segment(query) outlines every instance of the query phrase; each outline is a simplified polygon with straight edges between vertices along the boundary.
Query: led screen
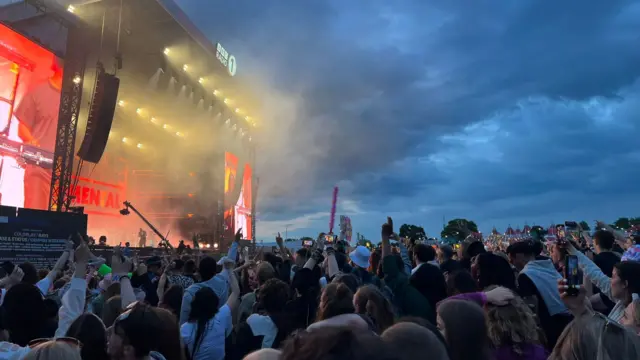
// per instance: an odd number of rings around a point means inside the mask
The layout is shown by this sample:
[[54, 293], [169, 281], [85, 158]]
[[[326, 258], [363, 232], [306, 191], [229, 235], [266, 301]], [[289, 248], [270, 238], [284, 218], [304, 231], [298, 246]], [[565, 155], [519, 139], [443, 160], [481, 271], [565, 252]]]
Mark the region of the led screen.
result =
[[61, 60], [49, 51], [0, 23], [0, 205], [40, 209], [47, 209], [50, 191], [51, 173], [56, 136], [63, 68]]
[[241, 164], [237, 156], [226, 151], [225, 156], [225, 195], [224, 203], [225, 207], [224, 218], [225, 230], [230, 233], [235, 233], [237, 229], [242, 228], [243, 238], [250, 239], [253, 237], [252, 230], [252, 224], [253, 220], [251, 212], [252, 210], [252, 169], [249, 163]]

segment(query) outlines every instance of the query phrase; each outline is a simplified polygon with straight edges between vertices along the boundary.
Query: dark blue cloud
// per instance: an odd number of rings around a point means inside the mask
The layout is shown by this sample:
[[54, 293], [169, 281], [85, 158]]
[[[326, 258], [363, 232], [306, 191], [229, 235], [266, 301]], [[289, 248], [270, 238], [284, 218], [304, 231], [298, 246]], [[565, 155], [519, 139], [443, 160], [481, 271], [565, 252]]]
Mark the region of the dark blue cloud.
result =
[[640, 29], [640, 8], [635, 1], [521, 1], [509, 4], [499, 1], [476, 3], [440, 0], [370, 1], [238, 1], [207, 4], [178, 1], [212, 41], [222, 41], [237, 55], [244, 80], [260, 83], [254, 89], [264, 102], [259, 156], [261, 184], [259, 204], [261, 222], [257, 228], [264, 237], [290, 223], [290, 233], [298, 235], [325, 229], [331, 186], [341, 184], [341, 212], [351, 214], [356, 230], [375, 238], [379, 223], [388, 213], [397, 216], [397, 222], [419, 222], [435, 233], [445, 217], [470, 217], [486, 228], [521, 222], [548, 222], [572, 217], [609, 219], [630, 213], [640, 197], [637, 180], [640, 176], [639, 149], [640, 47], [636, 46]]

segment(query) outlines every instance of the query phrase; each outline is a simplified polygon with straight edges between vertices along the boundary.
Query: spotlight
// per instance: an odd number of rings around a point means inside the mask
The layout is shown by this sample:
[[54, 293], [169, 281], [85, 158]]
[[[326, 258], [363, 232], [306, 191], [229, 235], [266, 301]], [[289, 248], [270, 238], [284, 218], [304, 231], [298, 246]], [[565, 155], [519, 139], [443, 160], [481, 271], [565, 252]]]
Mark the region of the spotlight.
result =
[[138, 143], [137, 146], [137, 148], [141, 149], [143, 146], [141, 143]]
[[252, 137], [250, 136], [248, 139], [249, 143], [250, 142], [252, 141]]
[[176, 136], [180, 136], [178, 137], [182, 136], [182, 133], [178, 132], [176, 132]]
[[123, 144], [124, 142], [125, 144], [128, 140], [128, 138], [124, 137], [122, 139]]
[[157, 119], [155, 117], [151, 117], [150, 121], [155, 124], [157, 124]]
[[141, 108], [137, 108], [136, 111], [137, 114], [140, 115], [142, 114], [143, 110]]
[[198, 79], [198, 81], [201, 85], [202, 84], [204, 83], [205, 79], [201, 77]]
[[169, 125], [167, 124], [163, 124], [163, 128], [166, 129], [170, 128], [169, 127]]
[[71, 13], [75, 13], [75, 9], [76, 10], [74, 6], [70, 5], [67, 7], [67, 11]]
[[245, 116], [245, 120], [248, 121], [250, 120], [250, 117], [249, 116]]
[[79, 75], [76, 75], [73, 79], [73, 83], [76, 84], [76, 85], [81, 83], [82, 79]]
[[239, 108], [235, 108], [235, 112], [238, 113], [240, 112], [240, 109]]
[[167, 55], [170, 53], [170, 49], [167, 47], [168, 48], [164, 48], [163, 52], [166, 56]]
[[213, 245], [214, 249], [218, 249], [219, 245], [218, 243], [214, 243]]
[[120, 100], [119, 102], [118, 100], [118, 104], [120, 107], [124, 107], [126, 104], [126, 102], [124, 100]]
[[226, 104], [230, 103], [229, 102], [229, 99], [226, 98], [222, 101]]
[[125, 208], [124, 208], [119, 211], [121, 215], [125, 216], [130, 214], [128, 203], [125, 203]]
[[188, 71], [189, 67], [186, 63], [184, 66], [183, 64], [183, 71], [186, 71], [184, 72]]
[[214, 96], [216, 96], [220, 94], [220, 91], [218, 90], [214, 90], [213, 93]]

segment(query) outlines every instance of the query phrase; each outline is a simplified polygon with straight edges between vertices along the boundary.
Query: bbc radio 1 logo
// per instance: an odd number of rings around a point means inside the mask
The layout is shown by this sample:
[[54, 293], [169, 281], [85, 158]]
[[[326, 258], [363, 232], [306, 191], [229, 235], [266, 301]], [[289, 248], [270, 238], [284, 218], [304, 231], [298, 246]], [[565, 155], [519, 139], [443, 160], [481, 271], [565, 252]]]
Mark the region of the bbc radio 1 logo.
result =
[[235, 76], [237, 69], [237, 64], [235, 56], [228, 53], [220, 43], [217, 43], [216, 50], [216, 56], [219, 61], [226, 67], [228, 71], [231, 76]]

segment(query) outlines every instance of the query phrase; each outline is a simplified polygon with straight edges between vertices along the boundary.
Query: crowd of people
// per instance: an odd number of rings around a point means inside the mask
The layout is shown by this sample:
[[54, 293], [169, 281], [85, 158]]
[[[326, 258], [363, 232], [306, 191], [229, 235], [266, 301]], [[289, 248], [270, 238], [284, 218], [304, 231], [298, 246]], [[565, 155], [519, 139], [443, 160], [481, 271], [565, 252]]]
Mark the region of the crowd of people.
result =
[[[456, 251], [447, 245], [436, 247], [396, 236], [390, 218], [382, 225], [380, 247], [372, 251], [365, 247], [331, 242], [321, 233], [312, 246], [291, 253], [278, 236], [279, 254], [239, 249], [240, 231], [233, 241], [227, 255], [219, 259], [200, 255], [171, 253], [142, 260], [116, 246], [110, 262], [111, 273], [104, 275], [95, 270], [99, 261], [84, 241], [70, 242], [53, 269], [39, 271], [30, 263], [2, 265], [0, 320], [0, 359], [77, 360], [184, 360], [289, 359], [324, 360], [335, 359], [400, 360], [426, 357], [438, 360], [531, 360], [546, 359], [579, 360], [640, 359], [640, 235], [618, 240], [614, 231], [579, 232], [572, 238], [546, 243], [524, 239], [504, 246], [487, 247], [482, 241], [469, 236]], [[577, 259], [582, 280], [580, 285], [567, 282], [567, 258]]]

